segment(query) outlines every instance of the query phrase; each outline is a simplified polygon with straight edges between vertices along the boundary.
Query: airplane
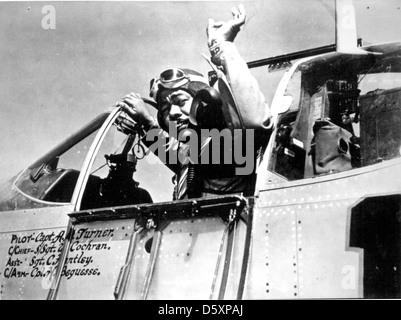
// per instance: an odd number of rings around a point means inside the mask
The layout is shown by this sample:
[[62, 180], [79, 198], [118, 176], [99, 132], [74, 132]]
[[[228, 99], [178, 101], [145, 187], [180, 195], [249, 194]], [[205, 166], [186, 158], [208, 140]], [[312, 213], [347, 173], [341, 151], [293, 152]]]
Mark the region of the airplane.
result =
[[141, 142], [141, 129], [118, 108], [107, 110], [0, 187], [0, 300], [30, 299], [67, 300], [96, 299], [137, 300], [226, 300], [341, 298], [396, 298], [401, 296], [401, 241], [400, 237], [401, 185], [397, 177], [401, 172], [401, 42], [364, 46], [357, 38], [353, 5], [351, 0], [336, 0], [336, 44], [249, 62], [249, 68], [267, 67], [271, 70], [286, 69], [277, 88], [271, 105], [274, 121], [274, 130], [264, 149], [257, 171], [256, 190], [254, 196], [230, 195], [153, 203], [151, 194], [126, 177], [139, 170], [141, 159], [147, 153]]

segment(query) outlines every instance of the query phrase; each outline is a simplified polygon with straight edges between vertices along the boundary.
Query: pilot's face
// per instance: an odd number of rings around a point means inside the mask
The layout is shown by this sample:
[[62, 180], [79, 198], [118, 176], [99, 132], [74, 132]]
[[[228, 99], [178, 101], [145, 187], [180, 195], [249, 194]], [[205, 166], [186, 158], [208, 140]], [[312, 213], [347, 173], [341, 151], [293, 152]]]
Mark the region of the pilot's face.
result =
[[189, 93], [183, 90], [178, 90], [171, 93], [164, 98], [160, 108], [161, 116], [164, 126], [168, 128], [170, 122], [176, 122], [178, 132], [184, 130], [188, 127], [189, 121], [189, 115], [192, 102], [193, 98]]

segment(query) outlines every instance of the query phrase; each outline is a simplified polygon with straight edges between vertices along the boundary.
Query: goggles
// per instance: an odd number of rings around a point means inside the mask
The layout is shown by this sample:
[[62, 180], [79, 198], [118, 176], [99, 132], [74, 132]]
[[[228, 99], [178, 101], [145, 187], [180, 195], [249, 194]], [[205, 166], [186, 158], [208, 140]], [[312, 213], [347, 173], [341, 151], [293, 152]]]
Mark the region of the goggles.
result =
[[158, 92], [161, 88], [168, 89], [174, 89], [182, 87], [190, 82], [196, 81], [197, 82], [201, 82], [209, 85], [206, 79], [202, 76], [188, 73], [181, 69], [176, 68], [172, 68], [167, 70], [163, 72], [157, 77], [151, 80], [150, 85], [150, 97], [156, 100]]

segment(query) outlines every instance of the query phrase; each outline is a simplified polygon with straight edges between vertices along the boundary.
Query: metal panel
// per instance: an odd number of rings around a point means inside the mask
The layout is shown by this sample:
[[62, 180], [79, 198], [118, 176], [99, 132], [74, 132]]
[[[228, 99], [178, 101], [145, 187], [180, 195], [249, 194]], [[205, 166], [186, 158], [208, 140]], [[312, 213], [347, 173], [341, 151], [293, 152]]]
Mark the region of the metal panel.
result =
[[391, 194], [398, 194], [401, 190], [401, 185], [399, 180], [394, 178], [401, 173], [401, 159], [395, 159], [371, 166], [363, 168], [355, 169], [345, 172], [316, 177], [312, 179], [298, 180], [300, 181], [275, 182], [268, 185], [269, 190], [264, 190], [260, 192], [259, 206], [263, 207], [281, 205], [286, 205], [319, 201], [330, 201], [360, 198], [376, 195]]
[[44, 208], [22, 210], [5, 212], [0, 212], [1, 221], [0, 228], [0, 233], [17, 231], [41, 229], [56, 228], [63, 226], [66, 227], [68, 224], [68, 214], [73, 211], [73, 205], [66, 205], [68, 206], [63, 206]]
[[154, 234], [154, 230], [145, 230], [141, 235], [140, 239], [136, 248], [133, 263], [131, 276], [128, 280], [127, 291], [124, 299], [131, 300], [137, 300], [141, 299], [141, 293], [143, 288], [143, 284], [146, 274], [147, 269], [150, 259], [150, 249]]
[[306, 204], [297, 206], [297, 214], [298, 218], [297, 225], [298, 251], [299, 289], [300, 298], [362, 298], [362, 261], [363, 255], [362, 250], [355, 248], [349, 248], [348, 238], [349, 228], [349, 215], [347, 214], [353, 201], [338, 201], [336, 202], [325, 202], [310, 204]]
[[0, 234], [0, 256], [2, 260], [0, 267], [0, 282], [1, 286], [0, 293], [0, 299], [45, 299], [50, 287], [61, 249], [64, 242], [65, 228], [55, 228], [57, 229], [36, 230], [17, 232], [4, 233]]
[[[363, 250], [349, 247], [351, 207], [363, 199], [376, 195], [384, 195], [399, 194], [401, 190], [401, 184], [393, 177], [401, 172], [401, 164], [399, 159], [367, 168], [353, 170], [349, 172], [319, 177], [306, 181], [293, 182], [291, 187], [288, 183], [282, 183], [283, 188], [276, 187], [268, 191], [261, 192], [259, 206], [264, 207], [258, 210], [264, 212], [268, 224], [267, 216], [275, 210], [288, 211], [296, 216], [296, 220], [291, 231], [296, 233], [296, 262], [298, 277], [298, 297], [305, 298], [357, 298], [363, 296]], [[262, 255], [263, 251], [260, 244], [253, 248], [253, 261], [257, 259], [254, 255]], [[282, 243], [280, 249], [288, 250], [289, 247], [293, 248], [292, 244]], [[289, 280], [283, 274], [279, 274], [280, 279]], [[276, 227], [278, 232], [290, 232]], [[259, 235], [255, 233], [254, 238], [261, 239]], [[254, 223], [254, 227], [265, 222]], [[288, 257], [278, 258], [285, 261]], [[264, 239], [264, 244], [268, 243], [268, 239]]]
[[224, 299], [231, 300], [237, 299], [238, 291], [238, 287], [242, 276], [241, 271], [244, 255], [244, 249], [247, 226], [244, 221], [241, 220], [237, 222], [236, 227], [233, 231], [234, 233], [234, 242], [230, 266], [230, 270], [227, 281], [228, 280], [226, 289]]
[[204, 218], [202, 219], [188, 219], [172, 222], [163, 230], [161, 244], [149, 292], [148, 299], [208, 299], [210, 295], [221, 242], [223, 233], [226, 226], [220, 218]]
[[255, 210], [255, 214], [253, 218], [253, 232], [252, 255], [250, 262], [248, 279], [244, 299], [264, 299], [293, 298], [298, 295], [297, 284], [297, 258], [296, 235], [296, 218], [295, 211], [288, 207], [277, 207], [273, 208], [259, 208]]
[[63, 269], [61, 281], [57, 297], [59, 299], [114, 299], [113, 295], [117, 281], [121, 266], [124, 265], [130, 238], [133, 228], [135, 220], [97, 222], [78, 224], [74, 227], [75, 232], [68, 251], [67, 261]]
[[56, 266], [68, 222], [68, 215], [72, 210], [72, 205], [47, 208], [31, 209], [0, 213], [2, 222], [0, 226], [0, 299], [45, 299], [51, 284], [54, 269]]
[[[189, 299], [188, 292], [198, 297], [197, 284], [203, 284], [200, 297], [214, 297], [211, 288], [215, 283], [215, 292], [222, 296], [224, 286], [220, 284], [226, 279], [230, 282], [227, 266], [231, 264], [225, 251], [227, 247], [225, 239], [233, 239], [235, 253], [235, 239], [232, 232], [227, 232], [238, 220], [238, 215], [246, 204], [246, 199], [236, 196], [223, 196], [209, 199], [194, 199], [172, 203], [150, 204], [76, 212], [70, 215], [72, 227], [68, 242], [63, 249], [66, 254], [65, 263], [59, 265], [57, 271], [57, 281], [53, 282], [54, 287], [48, 298], [53, 299], [82, 299], [86, 298], [95, 299], [151, 299], [158, 298], [169, 299], [172, 292], [181, 298]], [[164, 283], [167, 278], [173, 286]], [[218, 258], [225, 263], [216, 264]], [[162, 268], [166, 262], [170, 268]], [[231, 221], [229, 225], [221, 219]], [[128, 232], [121, 232], [125, 227]], [[222, 236], [228, 233], [229, 237]], [[227, 277], [222, 276], [226, 273]]]

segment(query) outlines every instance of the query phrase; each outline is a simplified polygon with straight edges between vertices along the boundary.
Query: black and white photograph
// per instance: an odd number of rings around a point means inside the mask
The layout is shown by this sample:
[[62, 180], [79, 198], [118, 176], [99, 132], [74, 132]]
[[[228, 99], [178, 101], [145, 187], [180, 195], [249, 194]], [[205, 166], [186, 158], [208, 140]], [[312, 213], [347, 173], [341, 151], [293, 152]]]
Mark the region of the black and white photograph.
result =
[[250, 314], [249, 301], [276, 300], [391, 300], [401, 297], [401, 0], [325, 0], [140, 1], [0, 1], [0, 300], [152, 300], [151, 318], [166, 316], [184, 317], [227, 316], [242, 317]]

